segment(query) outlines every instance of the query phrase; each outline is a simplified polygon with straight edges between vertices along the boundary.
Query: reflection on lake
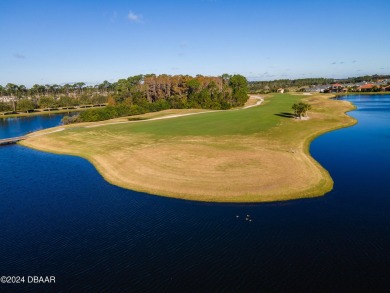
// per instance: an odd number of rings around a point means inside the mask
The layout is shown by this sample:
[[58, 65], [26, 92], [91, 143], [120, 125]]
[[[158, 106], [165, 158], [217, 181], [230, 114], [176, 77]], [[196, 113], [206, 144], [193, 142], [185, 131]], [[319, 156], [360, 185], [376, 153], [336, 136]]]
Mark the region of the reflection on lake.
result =
[[61, 122], [62, 117], [63, 119], [64, 114], [55, 114], [51, 115], [42, 115], [32, 116], [13, 118], [8, 118], [0, 119], [0, 138], [7, 138], [20, 136], [36, 131], [51, 127], [58, 126]]

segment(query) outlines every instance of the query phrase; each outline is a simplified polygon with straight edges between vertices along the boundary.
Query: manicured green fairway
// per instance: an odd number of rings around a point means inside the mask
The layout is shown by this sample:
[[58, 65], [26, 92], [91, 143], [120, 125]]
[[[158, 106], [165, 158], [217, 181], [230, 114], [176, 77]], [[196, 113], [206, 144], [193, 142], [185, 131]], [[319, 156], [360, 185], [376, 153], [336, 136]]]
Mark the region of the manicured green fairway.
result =
[[277, 125], [282, 120], [287, 119], [274, 114], [285, 112], [291, 112], [291, 105], [303, 97], [284, 94], [278, 94], [273, 97], [271, 103], [268, 97], [262, 106], [241, 110], [233, 110], [209, 113], [172, 119], [152, 121], [145, 121], [141, 123], [112, 125], [108, 126], [104, 126], [104, 130], [114, 133], [132, 134], [139, 133], [151, 134], [157, 136], [212, 136], [235, 135], [248, 135], [261, 132]]

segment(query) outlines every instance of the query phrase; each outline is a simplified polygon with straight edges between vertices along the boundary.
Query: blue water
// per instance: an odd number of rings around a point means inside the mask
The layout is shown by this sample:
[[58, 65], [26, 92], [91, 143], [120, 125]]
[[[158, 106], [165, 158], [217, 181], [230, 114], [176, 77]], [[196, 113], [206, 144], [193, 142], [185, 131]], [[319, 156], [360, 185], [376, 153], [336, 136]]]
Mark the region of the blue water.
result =
[[[347, 98], [359, 108], [349, 114], [360, 121], [357, 125], [325, 134], [315, 140], [311, 146], [311, 153], [331, 174], [335, 182], [335, 189], [324, 197], [277, 203], [240, 205], [232, 204], [208, 204], [164, 198], [126, 190], [107, 184], [87, 161], [76, 157], [62, 156], [36, 151], [15, 145], [0, 148], [0, 222], [1, 226], [0, 255], [0, 275], [56, 275], [56, 285], [0, 285], [0, 289], [16, 289], [60, 291], [157, 292], [293, 292], [384, 292], [390, 289], [390, 96], [357, 96]], [[20, 134], [28, 130], [30, 123], [21, 123]], [[0, 127], [0, 136], [11, 132]], [[41, 127], [52, 126], [59, 122], [51, 121]], [[253, 222], [244, 221], [248, 213]]]
[[23, 135], [50, 127], [58, 126], [61, 122], [61, 120], [64, 115], [56, 114], [58, 115], [49, 115], [33, 116], [17, 118], [12, 118], [0, 119], [0, 138], [6, 138], [15, 137]]

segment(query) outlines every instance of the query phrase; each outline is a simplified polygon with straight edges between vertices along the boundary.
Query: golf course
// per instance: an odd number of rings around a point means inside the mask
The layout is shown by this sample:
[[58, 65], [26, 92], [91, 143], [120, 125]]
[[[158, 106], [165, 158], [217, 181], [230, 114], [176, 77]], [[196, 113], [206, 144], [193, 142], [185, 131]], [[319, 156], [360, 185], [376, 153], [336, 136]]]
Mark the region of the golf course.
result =
[[[43, 151], [83, 157], [93, 164], [101, 175], [110, 183], [124, 188], [157, 195], [197, 201], [218, 202], [266, 202], [320, 196], [330, 191], [333, 186], [333, 181], [328, 172], [310, 156], [309, 149], [310, 142], [316, 137], [328, 131], [355, 124], [355, 120], [344, 113], [353, 109], [353, 105], [346, 101], [330, 99], [332, 94], [321, 94], [305, 95], [298, 93], [283, 93], [249, 97], [247, 104], [253, 106], [237, 109], [212, 111], [208, 110], [170, 110], [99, 122], [81, 123], [69, 125], [47, 130], [31, 134], [29, 138], [19, 143], [25, 146]], [[295, 119], [291, 108], [293, 103], [304, 102], [312, 105], [307, 119]], [[261, 97], [263, 103], [257, 103]]]

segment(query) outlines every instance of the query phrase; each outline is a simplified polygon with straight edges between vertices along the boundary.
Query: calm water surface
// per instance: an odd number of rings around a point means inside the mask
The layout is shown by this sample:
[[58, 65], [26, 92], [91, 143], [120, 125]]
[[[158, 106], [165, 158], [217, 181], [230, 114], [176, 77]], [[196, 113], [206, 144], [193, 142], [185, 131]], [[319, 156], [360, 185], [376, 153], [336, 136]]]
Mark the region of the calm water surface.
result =
[[[390, 290], [390, 95], [384, 96], [357, 96], [349, 98], [359, 109], [350, 113], [360, 122], [355, 126], [325, 134], [311, 144], [311, 153], [331, 174], [335, 182], [335, 189], [324, 197], [277, 203], [243, 205], [198, 203], [164, 198], [126, 190], [107, 184], [89, 163], [81, 158], [44, 153], [15, 145], [0, 148], [0, 222], [1, 226], [0, 255], [0, 275], [56, 275], [56, 285], [0, 285], [0, 290], [59, 291], [77, 291], [184, 292], [188, 291], [207, 292], [320, 292], [385, 292]], [[60, 117], [35, 117], [27, 123], [22, 120], [0, 121], [0, 137], [8, 137], [59, 124]], [[252, 222], [245, 221], [245, 215], [250, 215]]]

